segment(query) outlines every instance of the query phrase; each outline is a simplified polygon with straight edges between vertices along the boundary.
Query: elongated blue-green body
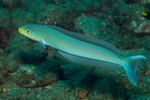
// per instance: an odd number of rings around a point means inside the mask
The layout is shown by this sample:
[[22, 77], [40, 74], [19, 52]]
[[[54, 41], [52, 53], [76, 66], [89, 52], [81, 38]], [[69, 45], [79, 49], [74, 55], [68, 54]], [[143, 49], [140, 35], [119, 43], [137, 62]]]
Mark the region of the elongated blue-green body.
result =
[[65, 57], [67, 59], [76, 63], [82, 64], [85, 65], [91, 65], [99, 67], [108, 68], [114, 69], [115, 70], [119, 69], [124, 68], [130, 81], [136, 86], [137, 85], [136, 80], [135, 70], [136, 68], [131, 69], [131, 65], [136, 67], [139, 60], [145, 59], [145, 57], [141, 55], [134, 56], [130, 57], [125, 57], [121, 55], [118, 49], [114, 46], [104, 41], [93, 38], [76, 33], [71, 32], [61, 28], [54, 26], [43, 25], [37, 24], [28, 24], [18, 29], [20, 33], [34, 40], [41, 42], [41, 43], [52, 47], [57, 49], [61, 55]]

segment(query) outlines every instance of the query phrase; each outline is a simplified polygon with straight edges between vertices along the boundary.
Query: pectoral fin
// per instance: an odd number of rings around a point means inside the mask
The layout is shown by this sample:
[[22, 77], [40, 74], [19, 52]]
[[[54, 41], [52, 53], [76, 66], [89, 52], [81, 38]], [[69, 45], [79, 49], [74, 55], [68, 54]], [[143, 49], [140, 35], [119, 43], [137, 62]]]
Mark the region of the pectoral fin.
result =
[[42, 38], [39, 42], [39, 47], [46, 49], [44, 48], [46, 48], [45, 44], [46, 44], [44, 40]]

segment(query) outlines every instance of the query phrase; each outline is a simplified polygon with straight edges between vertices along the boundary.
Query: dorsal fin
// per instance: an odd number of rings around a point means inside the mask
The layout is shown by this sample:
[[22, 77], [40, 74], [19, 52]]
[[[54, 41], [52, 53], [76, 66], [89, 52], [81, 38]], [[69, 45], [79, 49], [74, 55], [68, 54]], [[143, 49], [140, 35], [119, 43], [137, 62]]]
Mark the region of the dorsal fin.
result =
[[119, 56], [120, 54], [120, 52], [116, 47], [109, 43], [102, 40], [99, 40], [99, 39], [88, 36], [83, 35], [78, 33], [72, 32], [59, 27], [51, 25], [48, 25], [49, 27], [54, 29], [60, 31], [60, 32], [70, 36], [71, 37], [75, 38], [79, 40], [93, 44], [99, 46], [106, 48], [118, 54]]

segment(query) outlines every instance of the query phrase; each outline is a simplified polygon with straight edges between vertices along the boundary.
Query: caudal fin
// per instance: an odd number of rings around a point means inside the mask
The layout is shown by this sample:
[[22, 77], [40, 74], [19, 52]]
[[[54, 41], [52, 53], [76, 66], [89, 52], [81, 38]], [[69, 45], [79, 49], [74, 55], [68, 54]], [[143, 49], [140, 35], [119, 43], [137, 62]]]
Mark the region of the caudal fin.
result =
[[147, 59], [145, 56], [141, 55], [135, 55], [137, 56], [132, 56], [125, 58], [125, 59], [127, 63], [123, 65], [125, 66], [123, 66], [125, 70], [125, 71], [127, 74], [128, 78], [133, 85], [136, 86], [137, 86], [136, 75], [136, 71], [138, 66], [142, 61]]

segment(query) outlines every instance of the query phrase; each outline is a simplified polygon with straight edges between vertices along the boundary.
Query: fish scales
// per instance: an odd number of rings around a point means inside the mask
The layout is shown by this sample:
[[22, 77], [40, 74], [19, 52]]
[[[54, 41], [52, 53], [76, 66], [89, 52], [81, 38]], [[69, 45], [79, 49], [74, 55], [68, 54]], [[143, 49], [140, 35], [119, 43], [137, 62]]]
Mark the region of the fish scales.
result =
[[66, 30], [58, 27], [57, 26], [53, 26], [37, 24], [30, 24], [22, 26], [18, 29], [19, 33], [20, 33], [29, 38], [39, 42], [43, 44], [43, 45], [47, 45], [57, 49], [60, 54], [67, 59], [73, 62], [85, 65], [89, 65], [91, 66], [93, 65], [97, 67], [115, 69], [113, 70], [124, 69], [131, 83], [135, 86], [137, 86], [136, 75], [136, 70], [139, 64], [144, 60], [146, 60], [146, 57], [142, 55], [129, 56], [129, 57], [122, 56], [118, 49], [114, 46], [104, 41], [92, 38], [72, 32]]

